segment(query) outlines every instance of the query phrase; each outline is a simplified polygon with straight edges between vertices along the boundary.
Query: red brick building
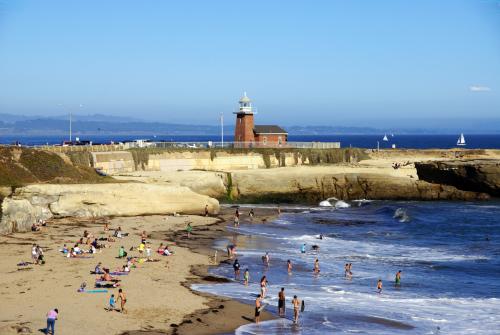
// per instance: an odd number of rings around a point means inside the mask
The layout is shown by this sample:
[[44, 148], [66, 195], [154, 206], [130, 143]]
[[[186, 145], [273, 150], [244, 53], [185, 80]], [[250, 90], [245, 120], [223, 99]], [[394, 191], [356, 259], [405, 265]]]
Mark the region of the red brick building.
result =
[[239, 110], [235, 112], [236, 116], [235, 139], [234, 137], [234, 142], [244, 142], [239, 145], [246, 147], [277, 147], [286, 145], [288, 134], [284, 129], [276, 125], [254, 125], [254, 113], [251, 101], [245, 93], [239, 102]]

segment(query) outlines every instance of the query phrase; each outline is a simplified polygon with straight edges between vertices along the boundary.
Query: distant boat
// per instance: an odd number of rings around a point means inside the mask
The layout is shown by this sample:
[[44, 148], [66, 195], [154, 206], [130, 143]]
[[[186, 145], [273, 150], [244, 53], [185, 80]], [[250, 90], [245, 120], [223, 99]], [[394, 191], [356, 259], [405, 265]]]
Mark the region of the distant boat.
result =
[[461, 133], [460, 136], [457, 141], [457, 145], [460, 146], [465, 146], [466, 144], [465, 139], [463, 133]]
[[384, 134], [383, 141], [388, 141], [388, 138], [386, 134]]

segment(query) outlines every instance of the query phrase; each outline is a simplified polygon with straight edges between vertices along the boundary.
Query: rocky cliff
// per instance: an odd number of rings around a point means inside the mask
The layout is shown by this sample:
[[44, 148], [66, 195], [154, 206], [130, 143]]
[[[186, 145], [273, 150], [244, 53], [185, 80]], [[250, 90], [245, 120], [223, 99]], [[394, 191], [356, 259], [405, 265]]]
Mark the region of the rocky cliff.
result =
[[495, 197], [500, 197], [500, 160], [494, 159], [476, 159], [472, 160], [436, 161], [416, 163], [415, 165], [419, 179], [421, 179], [432, 183], [436, 183], [453, 186], [461, 190], [487, 193]]
[[231, 177], [231, 196], [234, 201], [264, 202], [268, 201], [287, 202], [317, 203], [322, 200], [332, 197], [345, 200], [364, 199], [410, 200], [470, 200], [487, 199], [488, 195], [484, 193], [460, 190], [452, 186], [436, 184], [410, 178], [398, 177], [372, 173], [347, 173], [343, 174], [329, 173], [321, 169], [275, 169], [271, 170], [265, 170], [241, 172], [232, 172]]
[[218, 200], [194, 192], [187, 187], [134, 183], [122, 183], [120, 184], [99, 184], [61, 185], [39, 184], [17, 188], [11, 196], [5, 198], [2, 204], [2, 217], [0, 223], [0, 233], [29, 230], [32, 224], [39, 219], [47, 219], [53, 217], [90, 217], [113, 216], [129, 216], [174, 213], [199, 214], [203, 213], [206, 204], [212, 213], [217, 213], [219, 208]]

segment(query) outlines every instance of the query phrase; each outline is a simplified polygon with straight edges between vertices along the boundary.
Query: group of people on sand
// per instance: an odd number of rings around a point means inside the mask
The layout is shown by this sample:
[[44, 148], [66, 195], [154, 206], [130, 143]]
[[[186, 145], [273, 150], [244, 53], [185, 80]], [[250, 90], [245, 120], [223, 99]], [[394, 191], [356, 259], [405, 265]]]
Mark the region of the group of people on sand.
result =
[[37, 232], [41, 230], [41, 228], [46, 226], [47, 225], [45, 220], [39, 219], [38, 221], [33, 223], [31, 226], [31, 231], [33, 232]]

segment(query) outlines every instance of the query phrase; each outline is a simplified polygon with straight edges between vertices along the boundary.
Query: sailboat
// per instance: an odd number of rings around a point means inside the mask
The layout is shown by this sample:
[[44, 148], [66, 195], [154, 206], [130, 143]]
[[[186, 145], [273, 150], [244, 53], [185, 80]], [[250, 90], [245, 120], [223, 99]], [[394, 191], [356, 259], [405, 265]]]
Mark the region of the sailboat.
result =
[[457, 141], [457, 145], [460, 146], [465, 146], [466, 144], [465, 139], [463, 133], [461, 133], [460, 136]]
[[383, 141], [388, 141], [388, 138], [386, 134], [384, 134]]

